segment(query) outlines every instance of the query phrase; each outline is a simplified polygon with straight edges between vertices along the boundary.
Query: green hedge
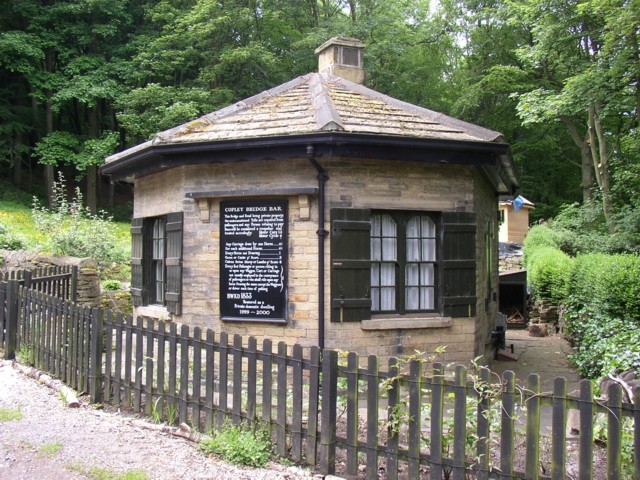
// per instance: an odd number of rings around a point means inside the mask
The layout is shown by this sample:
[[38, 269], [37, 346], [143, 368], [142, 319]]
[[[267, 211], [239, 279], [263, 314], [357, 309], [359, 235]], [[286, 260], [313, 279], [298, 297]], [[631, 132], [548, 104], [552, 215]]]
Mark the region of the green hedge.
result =
[[568, 329], [573, 338], [576, 351], [573, 360], [581, 375], [590, 378], [599, 378], [617, 369], [625, 370], [631, 368], [640, 373], [640, 310], [640, 256], [632, 254], [585, 254], [571, 257], [560, 250], [559, 236], [546, 226], [532, 227], [532, 236], [525, 239], [525, 253], [528, 282], [534, 296], [565, 305]]
[[558, 249], [547, 245], [541, 245], [528, 254], [526, 263], [527, 267], [527, 277], [529, 286], [535, 297], [552, 301], [559, 304], [565, 301], [569, 292], [569, 281], [571, 277], [573, 265], [573, 259]]
[[589, 305], [591, 310], [613, 317], [633, 319], [640, 322], [640, 256], [633, 254], [585, 254], [571, 257], [560, 250], [557, 233], [545, 226], [537, 226], [532, 228], [525, 241], [525, 262], [528, 273], [528, 283], [535, 297], [565, 303], [569, 294], [577, 300]]
[[524, 256], [525, 264], [528, 264], [529, 257], [539, 248], [545, 246], [554, 248], [559, 250], [561, 243], [560, 235], [556, 232], [545, 225], [536, 225], [531, 227], [524, 241]]
[[618, 318], [625, 318], [640, 325], [640, 256], [629, 254], [608, 255], [604, 254], [577, 255], [570, 283], [570, 291], [575, 299], [590, 307], [597, 314]]

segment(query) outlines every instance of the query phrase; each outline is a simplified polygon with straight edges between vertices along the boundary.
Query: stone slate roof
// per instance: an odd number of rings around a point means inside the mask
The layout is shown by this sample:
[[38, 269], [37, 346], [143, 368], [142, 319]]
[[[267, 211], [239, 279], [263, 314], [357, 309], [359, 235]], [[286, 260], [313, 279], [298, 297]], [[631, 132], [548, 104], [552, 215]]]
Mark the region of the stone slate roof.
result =
[[155, 145], [176, 145], [190, 143], [223, 141], [332, 132], [350, 133], [364, 135], [486, 143], [502, 141], [501, 134], [427, 109], [398, 100], [337, 76], [324, 73], [310, 73], [190, 122], [157, 134], [152, 140], [109, 157], [107, 163], [117, 160]]
[[499, 194], [513, 194], [519, 185], [510, 152], [500, 133], [398, 100], [341, 77], [324, 72], [305, 75], [182, 125], [159, 133], [151, 140], [108, 157], [100, 172], [113, 178], [126, 180], [183, 164], [238, 161], [279, 156], [286, 158], [307, 155], [309, 146], [313, 146], [316, 155], [343, 155], [476, 165], [486, 173]]

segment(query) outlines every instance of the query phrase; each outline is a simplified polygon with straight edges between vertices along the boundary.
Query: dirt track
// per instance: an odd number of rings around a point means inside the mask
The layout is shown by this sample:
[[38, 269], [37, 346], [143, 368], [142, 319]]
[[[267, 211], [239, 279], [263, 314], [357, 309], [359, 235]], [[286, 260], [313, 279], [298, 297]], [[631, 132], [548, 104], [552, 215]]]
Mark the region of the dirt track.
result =
[[192, 442], [163, 433], [142, 429], [132, 423], [132, 417], [100, 410], [85, 405], [76, 409], [67, 408], [56, 392], [17, 372], [10, 362], [0, 360], [0, 408], [20, 411], [23, 418], [0, 423], [0, 479], [40, 479], [47, 480], [96, 478], [95, 469], [110, 472], [110, 476], [133, 471], [143, 471], [148, 479], [234, 479], [294, 480], [313, 479], [313, 474], [300, 468], [271, 464], [268, 469], [247, 469], [237, 467], [207, 456]]

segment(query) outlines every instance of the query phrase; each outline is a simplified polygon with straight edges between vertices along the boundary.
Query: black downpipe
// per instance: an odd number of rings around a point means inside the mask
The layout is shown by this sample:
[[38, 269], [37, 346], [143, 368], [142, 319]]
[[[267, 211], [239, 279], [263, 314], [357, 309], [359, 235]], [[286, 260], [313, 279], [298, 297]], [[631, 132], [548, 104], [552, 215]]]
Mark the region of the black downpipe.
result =
[[307, 145], [307, 157], [310, 162], [318, 172], [317, 176], [319, 189], [318, 224], [318, 228], [317, 232], [318, 238], [318, 300], [318, 345], [321, 350], [325, 348], [325, 300], [325, 285], [324, 281], [325, 265], [325, 239], [328, 232], [324, 229], [325, 205], [325, 184], [329, 178], [322, 167], [315, 158], [315, 149], [313, 145]]

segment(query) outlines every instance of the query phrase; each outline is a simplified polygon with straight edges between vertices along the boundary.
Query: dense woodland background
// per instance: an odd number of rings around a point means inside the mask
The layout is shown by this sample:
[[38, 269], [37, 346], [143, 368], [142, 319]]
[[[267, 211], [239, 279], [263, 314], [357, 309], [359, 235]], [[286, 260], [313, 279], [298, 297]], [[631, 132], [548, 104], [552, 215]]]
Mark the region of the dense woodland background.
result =
[[18, 185], [45, 193], [57, 169], [82, 181], [86, 202], [93, 211], [114, 201], [107, 182], [98, 180], [97, 169], [107, 155], [150, 138], [154, 134], [318, 68], [314, 49], [333, 35], [357, 37], [365, 43], [366, 84], [383, 93], [503, 132], [512, 149], [521, 177], [521, 194], [537, 204], [533, 220], [563, 215], [579, 229], [585, 225], [619, 237], [614, 250], [635, 250], [640, 226], [640, 131], [637, 124], [640, 104], [640, 0], [218, 0], [4, 0], [0, 12], [0, 176]]

